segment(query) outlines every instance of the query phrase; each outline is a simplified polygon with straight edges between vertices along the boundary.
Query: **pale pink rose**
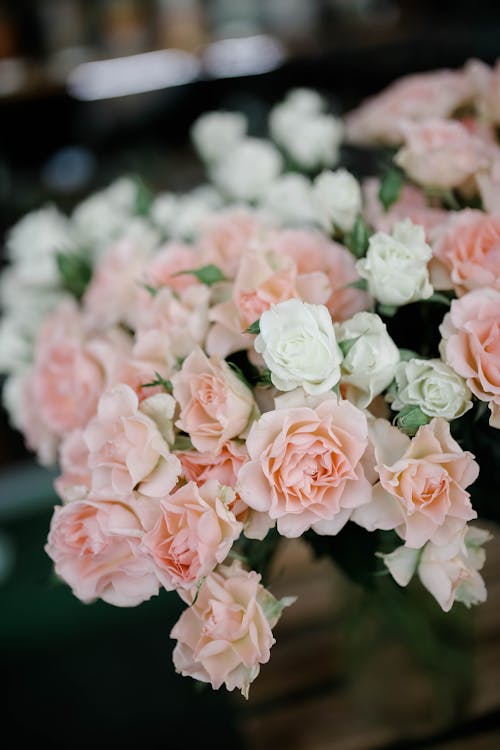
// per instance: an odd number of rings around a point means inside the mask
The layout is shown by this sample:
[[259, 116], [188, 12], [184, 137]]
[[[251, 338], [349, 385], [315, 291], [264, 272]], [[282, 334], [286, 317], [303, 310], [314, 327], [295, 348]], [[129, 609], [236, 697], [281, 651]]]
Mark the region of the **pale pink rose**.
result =
[[236, 274], [240, 261], [243, 256], [252, 245], [267, 229], [263, 221], [254, 213], [245, 209], [233, 209], [215, 214], [206, 220], [198, 244], [200, 255], [203, 261], [200, 265], [212, 264], [218, 267], [227, 279], [233, 279]]
[[22, 386], [22, 396], [20, 408], [20, 425], [28, 448], [36, 452], [38, 461], [45, 466], [50, 466], [56, 463], [60, 438], [51, 428], [43, 418], [39, 405], [38, 397], [35, 391], [33, 378], [31, 370], [24, 378]]
[[492, 161], [488, 170], [478, 173], [475, 178], [480, 195], [484, 210], [489, 213], [494, 214], [500, 214], [500, 150], [496, 149], [495, 153], [492, 156]]
[[190, 274], [182, 274], [183, 271], [196, 269], [203, 265], [199, 251], [195, 247], [180, 243], [169, 243], [158, 250], [144, 269], [144, 275], [148, 283], [154, 288], [165, 286], [179, 292], [194, 284], [199, 284], [197, 278]]
[[347, 401], [338, 402], [334, 397], [326, 399], [316, 407], [281, 408], [263, 415], [252, 427], [247, 439], [247, 448], [251, 460], [240, 469], [237, 490], [244, 501], [257, 511], [267, 513], [272, 520], [277, 520], [278, 533], [290, 537], [298, 537], [311, 527], [319, 534], [336, 534], [350, 518], [354, 508], [371, 500], [371, 487], [365, 476], [361, 461], [368, 444], [366, 419], [365, 414]]
[[408, 218], [414, 223], [424, 227], [427, 241], [430, 241], [439, 227], [448, 221], [449, 212], [444, 210], [428, 206], [424, 192], [415, 186], [406, 184], [402, 188], [398, 199], [386, 212], [378, 196], [380, 188], [380, 178], [368, 178], [363, 183], [363, 192], [365, 208], [364, 215], [369, 224], [377, 231], [390, 233], [395, 223], [402, 221]]
[[228, 487], [223, 486], [216, 480], [211, 480], [200, 486], [191, 481], [160, 501], [161, 514], [156, 524], [143, 538], [143, 548], [153, 561], [158, 578], [165, 589], [188, 588], [208, 574], [227, 557], [233, 543], [240, 535], [242, 524], [238, 522], [229, 507], [230, 502], [234, 499], [234, 492]]
[[62, 436], [76, 428], [84, 426], [95, 412], [98, 400], [105, 386], [105, 372], [102, 364], [94, 354], [85, 333], [81, 316], [76, 304], [69, 300], [64, 300], [59, 306], [44, 322], [37, 339], [33, 372], [32, 392], [41, 418], [56, 435]]
[[224, 684], [228, 690], [239, 689], [246, 698], [250, 684], [259, 674], [260, 665], [269, 662], [271, 648], [275, 641], [271, 630], [277, 622], [284, 607], [292, 603], [291, 599], [278, 601], [260, 583], [261, 577], [256, 572], [243, 570], [240, 563], [235, 561], [231, 566], [220, 566], [207, 577], [195, 598], [196, 593], [184, 597], [188, 602], [194, 599], [194, 603], [184, 611], [171, 633], [171, 637], [178, 641], [173, 653], [173, 660], [177, 673], [211, 684], [215, 690]]
[[[89, 464], [92, 474], [92, 489], [95, 494], [116, 498], [127, 497], [134, 489], [149, 497], [162, 497], [174, 487], [181, 470], [179, 459], [170, 452], [169, 446], [164, 437], [165, 425], [155, 421], [147, 414], [149, 398], [139, 404], [136, 393], [127, 385], [120, 383], [104, 393], [100, 399], [96, 417], [89, 422], [84, 434], [89, 451]], [[164, 393], [163, 420], [171, 423], [175, 406], [173, 398]]]
[[419, 562], [418, 569], [419, 578], [424, 586], [434, 597], [444, 611], [448, 612], [456, 601], [463, 602], [467, 607], [486, 601], [487, 595], [486, 587], [483, 579], [479, 572], [485, 561], [485, 551], [480, 546], [492, 538], [489, 532], [478, 528], [465, 526], [446, 546], [440, 546], [430, 543], [425, 546]]
[[177, 359], [186, 357], [197, 345], [203, 345], [208, 327], [208, 316], [209, 288], [203, 285], [191, 285], [180, 292], [175, 292], [167, 287], [161, 288], [155, 296], [138, 313], [137, 328], [133, 353], [136, 360], [150, 363], [153, 370], [169, 374], [177, 364]]
[[72, 589], [75, 596], [87, 603], [99, 598], [113, 605], [122, 607], [137, 606], [159, 592], [159, 585], [152, 562], [141, 548], [141, 540], [145, 531], [136, 515], [122, 503], [97, 500], [90, 497], [86, 500], [78, 500], [55, 508], [45, 551], [55, 564], [55, 571]]
[[[178, 452], [176, 454], [181, 462], [183, 474], [187, 481], [194, 481], [198, 486], [212, 479], [215, 479], [223, 485], [235, 489], [240, 469], [249, 459], [245, 443], [239, 443], [231, 439], [223, 444], [217, 454], [193, 450]], [[255, 519], [255, 515], [243, 501], [236, 492], [233, 500], [229, 502], [228, 506], [235, 516], [237, 520], [245, 525], [245, 529], [250, 526], [251, 521]]]
[[144, 268], [151, 251], [149, 243], [140, 243], [133, 239], [125, 237], [112, 244], [97, 264], [94, 270], [92, 279], [83, 298], [85, 317], [90, 327], [100, 330], [119, 323], [126, 323], [132, 329], [135, 325], [135, 309], [141, 297], [150, 294], [141, 286], [144, 282]]
[[469, 388], [478, 399], [488, 402], [491, 411], [490, 424], [500, 429], [500, 291], [486, 288], [473, 291], [452, 302], [450, 311], [446, 315], [439, 329], [443, 339], [440, 346], [441, 356], [458, 374], [465, 378]]
[[476, 107], [481, 117], [489, 123], [496, 124], [500, 124], [500, 60], [497, 60], [495, 66], [491, 68], [479, 60], [472, 59], [465, 65], [465, 71], [473, 91], [475, 100]]
[[84, 430], [78, 429], [66, 435], [61, 444], [59, 454], [59, 461], [62, 474], [55, 481], [55, 489], [64, 502], [84, 499], [88, 494], [91, 484], [91, 473], [88, 464], [88, 448], [84, 438]]
[[[357, 312], [370, 308], [370, 299], [367, 293], [355, 288], [350, 288], [349, 284], [359, 280], [355, 267], [355, 259], [345, 247], [329, 240], [317, 231], [295, 230], [291, 229], [273, 232], [270, 241], [275, 251], [290, 257], [295, 261], [302, 285], [306, 287], [308, 280], [318, 276], [320, 271], [326, 275], [330, 290], [330, 296], [323, 302], [328, 308], [334, 320], [339, 322], [349, 319]], [[313, 299], [307, 299], [303, 291], [301, 298], [316, 304]]]
[[214, 357], [208, 358], [200, 349], [196, 349], [184, 361], [181, 370], [172, 377], [173, 394], [181, 409], [180, 416], [176, 424], [179, 429], [188, 433], [195, 448], [200, 451], [210, 451], [216, 454], [228, 440], [243, 435], [257, 409], [251, 391], [238, 377], [224, 360]]
[[234, 283], [230, 288], [230, 298], [214, 306], [210, 312], [210, 320], [214, 323], [207, 338], [207, 353], [225, 357], [232, 352], [253, 346], [253, 338], [243, 332], [253, 323], [258, 320], [264, 311], [270, 309], [271, 305], [290, 299], [299, 297], [313, 304], [323, 304], [331, 296], [331, 289], [325, 274], [318, 271], [299, 276], [295, 262], [289, 257], [272, 249], [273, 238], [271, 234], [266, 240], [263, 247], [249, 249], [241, 260]]
[[481, 169], [486, 169], [490, 163], [489, 148], [478, 138], [469, 134], [466, 128], [458, 122], [450, 120], [428, 119], [418, 123], [404, 122], [400, 126], [404, 137], [404, 144], [395, 157], [395, 161], [417, 183], [424, 186], [440, 188], [452, 188], [460, 186]]
[[398, 123], [403, 119], [416, 122], [430, 118], [447, 118], [457, 109], [471, 100], [473, 92], [473, 88], [467, 75], [462, 71], [438, 70], [432, 72], [415, 74], [403, 77], [393, 83], [380, 93], [368, 99], [347, 115], [345, 122], [346, 128], [346, 137], [349, 142], [361, 145], [372, 145], [378, 143], [389, 145], [398, 145], [403, 141]]
[[377, 529], [394, 529], [405, 542], [405, 547], [420, 548], [428, 541], [441, 545], [447, 544], [450, 540], [466, 523], [477, 515], [471, 506], [470, 495], [465, 489], [477, 479], [479, 468], [470, 452], [464, 452], [451, 436], [449, 424], [445, 419], [437, 418], [420, 428], [412, 440], [385, 420], [376, 420], [370, 430], [375, 449], [376, 467], [380, 480], [373, 488], [372, 502], [356, 511], [352, 520], [371, 531]]
[[[475, 210], [466, 210], [453, 213], [433, 247], [434, 256], [444, 267], [449, 276], [450, 282], [446, 288], [454, 288], [459, 296], [471, 290], [484, 287], [493, 287], [500, 291], [500, 216], [491, 216]], [[435, 288], [444, 288], [440, 285]]]

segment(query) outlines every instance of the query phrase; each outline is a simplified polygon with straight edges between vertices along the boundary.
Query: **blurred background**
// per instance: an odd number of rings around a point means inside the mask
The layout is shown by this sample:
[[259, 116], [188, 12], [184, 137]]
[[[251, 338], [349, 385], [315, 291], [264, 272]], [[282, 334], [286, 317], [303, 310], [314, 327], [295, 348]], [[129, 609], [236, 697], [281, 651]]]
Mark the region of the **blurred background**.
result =
[[[127, 749], [141, 742], [156, 749], [179, 739], [188, 747], [208, 738], [219, 747], [338, 749], [413, 748], [482, 749], [500, 747], [500, 666], [498, 605], [486, 604], [478, 620], [464, 619], [446, 641], [453, 658], [466, 646], [468, 658], [447, 670], [466, 689], [457, 691], [436, 677], [436, 662], [427, 675], [392, 641], [369, 669], [359, 672], [359, 658], [345, 663], [347, 635], [367, 627], [372, 637], [382, 637], [370, 604], [323, 562], [313, 562], [299, 544], [286, 552], [287, 558], [276, 563], [282, 593], [302, 594], [303, 605], [287, 618], [272, 659], [248, 704], [234, 696], [213, 693], [173, 675], [169, 632], [181, 609], [175, 595], [165, 595], [134, 610], [121, 611], [102, 604], [84, 606], [51, 577], [51, 567], [43, 549], [54, 499], [51, 473], [36, 466], [2, 412], [0, 422], [0, 673], [7, 682], [7, 702], [2, 704], [2, 732], [14, 732], [17, 742], [47, 741], [55, 749], [113, 743]], [[0, 247], [6, 230], [26, 212], [51, 201], [68, 210], [89, 192], [126, 173], [139, 175], [153, 190], [185, 190], [203, 180], [202, 170], [189, 145], [189, 127], [203, 111], [219, 108], [244, 110], [256, 135], [263, 132], [267, 110], [291, 87], [311, 86], [325, 93], [334, 112], [341, 113], [403, 74], [440, 67], [459, 67], [471, 56], [492, 63], [500, 54], [500, 3], [496, 0], [231, 0], [18, 0], [0, 3]], [[492, 550], [486, 576], [491, 598], [500, 586], [499, 555]], [[338, 596], [351, 603], [348, 619]], [[280, 573], [286, 562], [288, 579], [280, 582]], [[408, 692], [400, 691], [402, 675]]]

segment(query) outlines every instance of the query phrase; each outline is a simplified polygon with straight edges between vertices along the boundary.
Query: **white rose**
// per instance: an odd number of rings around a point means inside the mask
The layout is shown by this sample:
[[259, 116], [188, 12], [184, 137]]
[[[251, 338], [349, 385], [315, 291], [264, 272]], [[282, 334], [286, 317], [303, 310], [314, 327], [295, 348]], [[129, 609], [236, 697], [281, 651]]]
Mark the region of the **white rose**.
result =
[[482, 569], [485, 561], [485, 552], [482, 548], [483, 544], [492, 538], [488, 531], [473, 527], [464, 527], [449, 545], [439, 546], [430, 542], [425, 545], [420, 560], [418, 568], [418, 574], [422, 583], [434, 597], [445, 612], [449, 611], [455, 601], [462, 602], [468, 607], [485, 601], [487, 597], [484, 581], [478, 571]]
[[131, 178], [120, 178], [106, 188], [94, 193], [77, 205], [72, 214], [72, 219], [80, 240], [84, 245], [88, 245], [94, 255], [99, 255], [108, 243], [121, 235], [124, 223], [128, 221], [136, 213], [137, 187], [136, 183]]
[[0, 372], [9, 373], [14, 373], [26, 367], [33, 360], [34, 341], [34, 332], [25, 329], [21, 322], [12, 316], [6, 316], [0, 322]]
[[348, 385], [348, 398], [361, 408], [368, 406], [376, 395], [380, 394], [392, 381], [400, 359], [399, 350], [387, 332], [386, 326], [378, 315], [366, 312], [359, 312], [349, 320], [336, 326], [336, 337], [339, 342], [357, 339], [345, 354], [341, 367], [341, 383]]
[[282, 170], [282, 159], [276, 148], [270, 143], [264, 140], [253, 138], [246, 138], [229, 150], [223, 158], [217, 163], [212, 171], [212, 178], [221, 191], [234, 200], [249, 202], [259, 199]]
[[192, 240], [197, 238], [206, 219], [216, 210], [222, 207], [223, 202], [219, 192], [209, 185], [202, 185], [183, 196], [172, 193], [163, 193], [156, 198], [151, 207], [151, 218], [154, 223], [167, 237], [177, 240]]
[[26, 374], [15, 374], [8, 377], [3, 384], [2, 395], [2, 403], [8, 415], [10, 424], [19, 431], [23, 431], [25, 427], [24, 391], [26, 379]]
[[305, 114], [317, 114], [322, 112], [325, 107], [325, 100], [317, 91], [312, 89], [302, 87], [293, 89], [288, 92], [282, 105], [286, 103], [287, 107], [295, 111]]
[[464, 380], [447, 365], [439, 359], [421, 359], [415, 358], [399, 364], [395, 374], [397, 389], [392, 405], [393, 410], [399, 410], [408, 405], [418, 406], [427, 416], [451, 419], [460, 417], [472, 407], [471, 394]]
[[324, 228], [329, 234], [335, 225], [344, 232], [352, 231], [357, 215], [361, 212], [362, 198], [360, 185], [354, 176], [345, 169], [340, 169], [334, 172], [326, 170], [316, 178], [313, 188], [313, 200], [319, 222]]
[[203, 160], [209, 163], [217, 161], [225, 155], [227, 151], [244, 138], [247, 130], [247, 122], [244, 114], [221, 111], [214, 111], [202, 115], [194, 124], [191, 131], [192, 140], [198, 153]]
[[312, 201], [311, 183], [305, 176], [295, 173], [289, 173], [279, 177], [269, 186], [264, 195], [261, 207], [270, 214], [273, 219], [286, 224], [312, 224], [315, 220], [315, 214]]
[[370, 237], [367, 255], [355, 264], [360, 277], [367, 279], [370, 294], [383, 304], [398, 306], [429, 298], [434, 292], [429, 280], [427, 264], [432, 256], [432, 250], [425, 241], [425, 233], [423, 227], [414, 224], [408, 219], [393, 226], [392, 236], [380, 231]]
[[260, 333], [254, 342], [255, 350], [262, 355], [267, 366], [271, 372], [271, 379], [276, 388], [282, 391], [289, 391], [300, 386], [309, 394], [323, 393], [333, 388], [340, 380], [340, 365], [342, 354], [336, 342], [335, 332], [331, 317], [326, 307], [305, 303], [297, 299], [291, 299], [273, 306], [262, 314], [260, 321]]

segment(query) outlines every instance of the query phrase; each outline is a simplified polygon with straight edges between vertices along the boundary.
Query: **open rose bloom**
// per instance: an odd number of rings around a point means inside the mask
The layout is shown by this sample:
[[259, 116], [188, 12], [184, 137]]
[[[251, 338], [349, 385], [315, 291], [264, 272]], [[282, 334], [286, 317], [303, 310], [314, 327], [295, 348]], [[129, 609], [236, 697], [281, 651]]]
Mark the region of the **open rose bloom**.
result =
[[[277, 600], [270, 592], [275, 550], [295, 537], [333, 559], [351, 577], [376, 587], [386, 571], [390, 585], [423, 587], [446, 612], [459, 601], [468, 607], [485, 601], [488, 592], [481, 574], [489, 532], [470, 523], [498, 512], [500, 436], [500, 149], [496, 136], [500, 118], [500, 69], [472, 60], [462, 68], [407, 76], [341, 118], [329, 113], [322, 95], [304, 88], [293, 91], [270, 111], [269, 139], [249, 137], [252, 128], [241, 113], [207, 113], [193, 126], [192, 141], [207, 169], [207, 183], [185, 195], [163, 193], [147, 203], [134, 180], [123, 179], [82, 202], [68, 218], [52, 206], [24, 217], [7, 235], [8, 266], [0, 281], [0, 369], [7, 374], [3, 398], [11, 419], [42, 463], [59, 466], [55, 487], [58, 496], [46, 547], [57, 574], [84, 604], [100, 599], [116, 606], [136, 606], [165, 589], [187, 605], [172, 631], [174, 668], [182, 675], [245, 694], [270, 656], [274, 626], [292, 598]], [[389, 145], [396, 149], [392, 169], [361, 182], [342, 165], [341, 137], [353, 147]]]

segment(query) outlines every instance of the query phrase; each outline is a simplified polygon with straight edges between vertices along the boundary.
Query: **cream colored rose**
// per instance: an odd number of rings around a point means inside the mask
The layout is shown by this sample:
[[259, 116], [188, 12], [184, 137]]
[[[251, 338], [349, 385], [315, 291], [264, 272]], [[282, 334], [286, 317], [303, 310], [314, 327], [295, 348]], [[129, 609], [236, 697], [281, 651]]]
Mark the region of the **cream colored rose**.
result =
[[282, 159], [278, 150], [269, 142], [262, 139], [252, 138], [244, 138], [227, 151], [223, 157], [216, 163], [211, 173], [213, 181], [225, 196], [236, 201], [250, 202], [259, 199], [282, 171]]
[[383, 232], [378, 232], [371, 236], [367, 256], [357, 262], [356, 267], [359, 275], [367, 280], [370, 293], [382, 304], [399, 306], [431, 297], [434, 289], [430, 283], [427, 265], [432, 256], [432, 250], [426, 242], [424, 228], [414, 224], [409, 220], [395, 224], [391, 236]]
[[267, 366], [271, 372], [271, 381], [280, 391], [289, 391], [301, 385], [307, 393], [322, 393], [332, 389], [340, 380], [340, 365], [342, 354], [337, 344], [332, 320], [326, 306], [308, 304], [296, 299], [291, 299], [275, 305], [263, 313], [260, 319], [260, 333], [254, 342], [255, 350], [262, 355]]
[[361, 188], [355, 177], [345, 169], [339, 169], [335, 171], [324, 171], [316, 178], [313, 188], [313, 200], [319, 222], [329, 233], [335, 225], [346, 233], [353, 228], [357, 216], [361, 209]]
[[432, 359], [428, 360], [415, 358], [397, 365], [395, 374], [397, 389], [392, 405], [393, 410], [399, 410], [408, 405], [419, 406], [424, 413], [431, 417], [442, 417], [449, 420], [460, 417], [472, 407], [471, 393], [464, 380], [458, 375], [446, 364], [439, 359]]
[[378, 315], [366, 312], [359, 312], [349, 320], [336, 326], [336, 335], [339, 342], [354, 342], [345, 354], [341, 367], [341, 383], [347, 385], [347, 397], [361, 408], [365, 407], [390, 384], [393, 379], [400, 357], [398, 349], [387, 332], [386, 326]]

